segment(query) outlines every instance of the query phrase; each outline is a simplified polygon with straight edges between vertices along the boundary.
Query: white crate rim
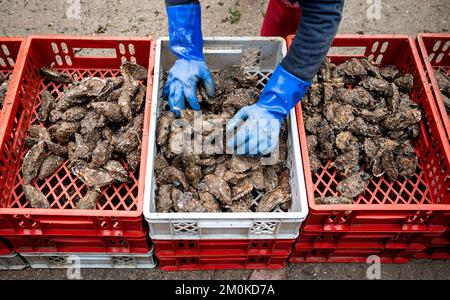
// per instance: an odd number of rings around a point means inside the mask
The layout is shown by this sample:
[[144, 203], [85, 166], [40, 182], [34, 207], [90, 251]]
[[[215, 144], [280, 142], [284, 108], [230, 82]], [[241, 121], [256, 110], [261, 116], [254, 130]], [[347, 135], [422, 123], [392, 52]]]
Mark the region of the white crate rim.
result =
[[[170, 222], [195, 222], [203, 220], [219, 221], [222, 220], [235, 220], [240, 221], [244, 220], [256, 222], [272, 222], [295, 221], [301, 222], [305, 219], [308, 213], [308, 206], [306, 192], [306, 186], [303, 174], [303, 165], [301, 157], [299, 135], [293, 133], [292, 140], [293, 146], [298, 157], [295, 164], [296, 172], [302, 176], [297, 176], [300, 198], [301, 212], [280, 212], [260, 213], [256, 212], [240, 213], [227, 212], [213, 213], [164, 213], [150, 212], [151, 201], [155, 201], [151, 197], [154, 177], [153, 172], [154, 160], [152, 156], [152, 151], [148, 152], [144, 198], [144, 217], [149, 224], [167, 220]], [[155, 144], [156, 128], [159, 94], [159, 84], [161, 60], [161, 45], [163, 41], [167, 42], [169, 37], [163, 37], [156, 40], [156, 47], [154, 73], [154, 77], [155, 81], [153, 87], [149, 138], [148, 149], [153, 149]], [[277, 41], [281, 43], [281, 48], [283, 56], [287, 53], [285, 39], [273, 37], [204, 37], [205, 42], [224, 41], [228, 41], [243, 42], [251, 40], [256, 41]], [[298, 133], [297, 121], [295, 111], [291, 109], [290, 116], [290, 126], [295, 133]], [[157, 234], [153, 236], [150, 231], [151, 238], [159, 238]], [[274, 235], [256, 234], [262, 237]], [[184, 234], [179, 237], [191, 236], [191, 234]]]

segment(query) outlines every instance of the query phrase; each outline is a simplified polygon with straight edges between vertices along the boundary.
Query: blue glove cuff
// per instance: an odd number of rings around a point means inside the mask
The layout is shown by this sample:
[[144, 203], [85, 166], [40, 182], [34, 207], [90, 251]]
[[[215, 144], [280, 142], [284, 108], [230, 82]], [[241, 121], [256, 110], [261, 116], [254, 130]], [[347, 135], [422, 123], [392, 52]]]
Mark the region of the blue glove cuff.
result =
[[184, 58], [190, 60], [204, 60], [203, 51], [203, 40], [201, 28], [201, 10], [199, 4], [188, 4], [184, 5], [168, 6], [166, 9], [169, 22], [169, 29], [170, 47], [173, 53], [179, 57], [177, 58]]
[[284, 118], [288, 115], [290, 110], [299, 102], [312, 84], [312, 83], [301, 80], [284, 69], [280, 64], [275, 70], [266, 85], [256, 105], [264, 108], [275, 116]]

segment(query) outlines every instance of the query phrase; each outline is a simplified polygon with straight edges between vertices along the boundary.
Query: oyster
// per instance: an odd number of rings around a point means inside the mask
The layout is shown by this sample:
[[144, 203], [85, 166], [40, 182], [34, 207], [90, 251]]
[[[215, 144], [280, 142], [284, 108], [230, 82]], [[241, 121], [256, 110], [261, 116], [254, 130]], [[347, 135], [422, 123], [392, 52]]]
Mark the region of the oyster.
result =
[[64, 121], [70, 122], [74, 122], [79, 121], [84, 118], [87, 112], [87, 110], [85, 107], [81, 106], [78, 106], [70, 108], [63, 113], [61, 115], [60, 119], [62, 119]]
[[128, 172], [123, 166], [120, 162], [113, 160], [109, 160], [103, 167], [105, 170], [109, 172], [111, 176], [115, 178], [117, 181], [124, 182], [128, 182]]
[[78, 209], [94, 210], [101, 194], [100, 192], [94, 189], [89, 189], [84, 197], [77, 202], [76, 207]]
[[175, 119], [175, 113], [164, 111], [158, 119], [158, 123], [156, 137], [157, 144], [161, 146], [166, 144], [170, 133], [170, 128]]
[[50, 155], [46, 157], [43, 161], [41, 165], [40, 170], [38, 175], [39, 179], [43, 180], [50, 176], [51, 175], [65, 162], [65, 158], [59, 156], [55, 154], [50, 154]]
[[38, 140], [43, 141], [51, 141], [51, 137], [49, 132], [46, 128], [39, 125], [32, 125], [28, 128], [27, 133], [28, 133], [28, 137]]
[[30, 204], [32, 208], [50, 208], [50, 204], [44, 194], [42, 193], [33, 186], [28, 184], [24, 184], [23, 187], [24, 194], [26, 199]]
[[228, 204], [228, 205], [232, 203], [231, 192], [231, 190], [227, 182], [221, 178], [218, 177], [214, 175], [206, 175], [203, 183], [205, 187], [205, 191], [207, 191], [213, 195], [221, 202], [224, 204]]
[[45, 67], [41, 69], [41, 73], [48, 79], [53, 82], [58, 83], [72, 83], [73, 79], [68, 75], [64, 73], [60, 72], [57, 71], [52, 68], [49, 68]]
[[103, 101], [105, 102], [94, 102], [89, 105], [94, 109], [94, 111], [97, 113], [103, 116], [109, 120], [113, 122], [121, 122], [125, 120], [124, 116], [122, 112], [121, 107], [119, 104], [111, 102]]
[[23, 177], [23, 181], [25, 185], [32, 183], [38, 175], [41, 165], [45, 158], [45, 143], [42, 141], [32, 147], [27, 153], [24, 158], [22, 168]]
[[276, 207], [281, 205], [286, 202], [290, 201], [290, 196], [288, 192], [283, 188], [279, 187], [269, 192], [265, 195], [263, 197], [259, 203], [257, 207], [257, 212], [268, 212], [273, 211]]
[[370, 178], [370, 175], [364, 172], [358, 172], [345, 179], [338, 184], [337, 189], [341, 196], [343, 197], [352, 199], [353, 198], [364, 192]]
[[412, 75], [411, 74], [407, 74], [400, 77], [395, 78], [393, 81], [401, 92], [406, 93], [410, 93], [414, 85], [414, 80]]
[[94, 187], [95, 189], [99, 189], [105, 186], [112, 184], [115, 180], [115, 179], [110, 173], [105, 170], [101, 169], [94, 169], [87, 166], [83, 164], [80, 164], [72, 168], [72, 173], [79, 178], [84, 182], [90, 187]]
[[113, 150], [113, 148], [107, 140], [103, 140], [99, 142], [95, 148], [92, 153], [92, 159], [90, 165], [90, 166], [94, 168], [98, 168], [102, 166], [108, 162], [111, 158]]
[[61, 121], [48, 128], [49, 131], [52, 137], [52, 140], [60, 144], [64, 144], [67, 143], [73, 139], [75, 135], [80, 129], [80, 123], [76, 122], [69, 122]]
[[45, 90], [40, 94], [41, 101], [39, 109], [36, 115], [36, 119], [37, 118], [39, 122], [46, 122], [49, 116], [54, 104], [55, 100], [51, 93], [46, 90]]
[[171, 196], [173, 185], [168, 184], [170, 185], [163, 185], [158, 188], [158, 190], [156, 200], [156, 208], [157, 212], [168, 212], [172, 209], [173, 205], [173, 202]]
[[[127, 62], [123, 64], [122, 68], [122, 72], [124, 72], [124, 70], [134, 78], [132, 79], [139, 81], [146, 80], [148, 76], [148, 70], [144, 67], [140, 65], [128, 62]], [[122, 77], [122, 81], [123, 83], [123, 79]]]
[[326, 205], [343, 204], [351, 204], [353, 203], [351, 199], [343, 197], [318, 197], [320, 198], [315, 198], [315, 203], [318, 204]]

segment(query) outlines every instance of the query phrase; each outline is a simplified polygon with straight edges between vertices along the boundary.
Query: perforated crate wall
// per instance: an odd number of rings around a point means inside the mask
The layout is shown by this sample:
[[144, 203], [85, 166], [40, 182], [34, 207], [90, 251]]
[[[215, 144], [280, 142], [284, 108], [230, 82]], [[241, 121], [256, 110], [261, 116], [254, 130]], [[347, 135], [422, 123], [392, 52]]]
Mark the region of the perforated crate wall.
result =
[[[0, 198], [0, 233], [9, 234], [43, 234], [56, 230], [69, 230], [100, 235], [145, 233], [146, 229], [142, 221], [143, 192], [145, 176], [148, 126], [150, 115], [150, 105], [154, 57], [152, 40], [148, 38], [120, 38], [52, 36], [44, 37], [35, 36], [28, 39], [24, 50], [25, 55], [17, 60], [18, 75], [14, 83], [16, 88], [8, 101], [12, 103], [5, 112], [2, 126], [4, 134], [0, 138], [2, 153], [1, 162], [8, 171], [4, 181], [0, 182], [1, 193]], [[102, 189], [102, 195], [98, 202], [95, 210], [75, 210], [75, 204], [87, 191], [86, 185], [67, 169], [68, 160], [53, 174], [47, 179], [33, 182], [34, 186], [45, 194], [51, 205], [51, 209], [33, 209], [26, 200], [22, 188], [21, 164], [26, 149], [24, 141], [29, 125], [38, 123], [35, 114], [40, 105], [40, 95], [45, 89], [57, 97], [61, 94], [67, 84], [56, 84], [45, 79], [40, 72], [40, 68], [52, 66], [56, 69], [72, 76], [77, 80], [90, 76], [107, 77], [114, 77], [119, 74], [120, 64], [125, 61], [135, 62], [148, 68], [147, 92], [140, 168], [135, 172], [130, 174], [130, 181], [126, 183], [116, 183]]]

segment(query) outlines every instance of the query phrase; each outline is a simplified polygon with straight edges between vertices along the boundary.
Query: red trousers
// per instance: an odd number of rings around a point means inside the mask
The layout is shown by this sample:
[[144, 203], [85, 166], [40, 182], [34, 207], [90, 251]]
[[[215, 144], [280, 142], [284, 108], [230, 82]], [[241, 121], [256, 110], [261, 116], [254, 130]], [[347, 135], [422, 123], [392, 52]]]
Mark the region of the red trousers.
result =
[[261, 30], [261, 36], [278, 36], [284, 38], [291, 34], [295, 34], [301, 17], [301, 9], [298, 3], [292, 4], [287, 0], [270, 0], [268, 6], [264, 19]]

